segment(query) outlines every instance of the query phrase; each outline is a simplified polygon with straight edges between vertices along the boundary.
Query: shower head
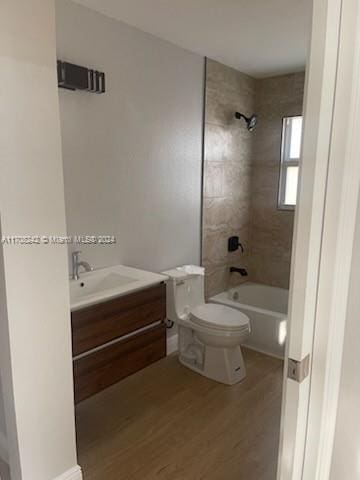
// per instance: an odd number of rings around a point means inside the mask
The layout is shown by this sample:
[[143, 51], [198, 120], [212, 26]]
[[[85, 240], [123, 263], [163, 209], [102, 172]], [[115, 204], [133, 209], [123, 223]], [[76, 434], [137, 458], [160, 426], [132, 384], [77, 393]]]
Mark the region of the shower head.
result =
[[245, 116], [244, 114], [237, 112], [235, 114], [235, 118], [239, 119], [243, 118], [245, 121], [247, 125], [247, 129], [252, 132], [257, 124], [258, 119], [257, 115], [253, 115], [249, 117]]
[[257, 115], [252, 115], [247, 122], [247, 126], [249, 131], [251, 131], [256, 127], [258, 122], [258, 118]]

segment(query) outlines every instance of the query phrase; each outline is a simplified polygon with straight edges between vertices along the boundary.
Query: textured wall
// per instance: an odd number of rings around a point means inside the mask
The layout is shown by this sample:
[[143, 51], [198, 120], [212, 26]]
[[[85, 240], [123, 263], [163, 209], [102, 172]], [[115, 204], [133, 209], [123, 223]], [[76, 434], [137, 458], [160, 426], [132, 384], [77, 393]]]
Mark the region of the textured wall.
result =
[[[208, 59], [207, 64], [206, 93], [204, 182], [203, 205], [203, 239], [202, 260], [206, 270], [206, 295], [213, 295], [245, 280], [288, 288], [294, 211], [278, 210], [277, 202], [281, 145], [282, 117], [302, 113], [304, 77], [303, 73], [256, 80], [217, 62]], [[247, 115], [258, 113], [259, 123], [254, 132], [248, 132], [244, 122], [235, 119], [234, 114], [237, 110]], [[227, 252], [227, 240], [230, 235], [238, 235], [245, 248], [245, 254]], [[229, 265], [245, 267], [249, 273], [248, 279], [229, 273]]]
[[251, 150], [252, 134], [244, 127], [244, 123], [234, 118], [235, 110], [251, 115], [254, 110], [254, 96], [255, 82], [252, 78], [212, 60], [207, 60], [205, 127], [204, 189], [203, 208], [203, 240], [202, 261], [206, 269], [206, 290], [209, 295], [225, 290], [229, 283], [237, 283], [243, 280], [238, 274], [229, 274], [229, 265], [247, 267], [247, 254], [243, 255], [239, 252], [227, 253], [227, 238], [232, 235], [239, 235], [247, 253], [249, 246], [248, 242], [250, 231], [249, 225], [251, 173]]
[[255, 104], [256, 112], [259, 116], [259, 123], [253, 135], [251, 198], [250, 258], [251, 280], [270, 285], [288, 288], [289, 284], [294, 212], [286, 210], [278, 210], [277, 205], [281, 145], [282, 117], [302, 114], [304, 83], [304, 73], [293, 74], [257, 80], [255, 92]]
[[122, 263], [135, 267], [158, 271], [186, 263], [200, 263], [202, 138], [204, 58], [127, 25], [66, 0], [57, 0], [56, 5], [57, 39], [57, 58], [106, 71], [108, 93], [101, 95], [60, 90], [60, 103], [67, 225], [69, 235], [80, 234], [113, 234], [118, 238], [115, 246], [81, 246], [83, 257], [96, 267]]

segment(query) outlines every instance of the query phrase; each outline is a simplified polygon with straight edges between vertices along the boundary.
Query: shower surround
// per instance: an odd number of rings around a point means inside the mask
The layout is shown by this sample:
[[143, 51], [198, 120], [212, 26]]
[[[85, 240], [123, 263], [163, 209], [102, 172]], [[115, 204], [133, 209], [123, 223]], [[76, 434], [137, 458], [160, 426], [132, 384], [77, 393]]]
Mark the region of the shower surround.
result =
[[[248, 268], [250, 227], [251, 173], [252, 133], [234, 116], [236, 111], [251, 115], [254, 110], [255, 81], [250, 77], [212, 60], [207, 60], [205, 112], [204, 190], [203, 195], [203, 238], [202, 259], [203, 265], [206, 269], [206, 295], [212, 295], [225, 289], [229, 283], [236, 285], [243, 278], [236, 274], [229, 274], [229, 267], [233, 265]], [[227, 238], [236, 234], [243, 245], [245, 253], [227, 251]]]
[[[247, 280], [288, 289], [294, 212], [277, 209], [277, 199], [281, 143], [282, 117], [302, 114], [304, 74], [299, 73], [263, 79], [254, 79], [236, 70], [211, 60], [207, 60], [205, 111], [205, 139], [204, 168], [202, 264], [206, 269], [206, 295], [211, 296]], [[248, 131], [244, 122], [235, 118], [236, 110], [248, 116], [256, 113], [259, 117], [257, 126], [253, 132]], [[227, 252], [227, 239], [233, 235], [237, 235], [244, 247], [244, 252]], [[242, 277], [238, 274], [229, 272], [230, 265], [247, 268], [250, 277]]]
[[294, 217], [294, 210], [282, 210], [278, 208], [278, 189], [280, 166], [282, 131], [282, 117], [302, 115], [304, 86], [304, 73], [298, 73], [256, 80], [255, 103], [256, 112], [259, 116], [259, 124], [253, 135], [251, 198], [251, 230], [250, 234], [251, 280], [260, 283], [288, 289], [289, 283]]

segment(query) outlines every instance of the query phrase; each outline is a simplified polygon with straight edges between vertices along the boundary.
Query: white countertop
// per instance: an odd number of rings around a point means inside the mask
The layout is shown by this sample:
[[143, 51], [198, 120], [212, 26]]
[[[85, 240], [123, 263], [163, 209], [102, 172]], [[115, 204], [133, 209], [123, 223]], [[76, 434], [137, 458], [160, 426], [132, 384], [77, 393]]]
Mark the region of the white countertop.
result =
[[98, 303], [152, 286], [168, 280], [167, 276], [133, 268], [121, 265], [116, 266], [100, 269], [85, 273], [80, 273], [80, 278], [77, 280], [70, 279], [70, 301], [71, 311], [78, 310]]

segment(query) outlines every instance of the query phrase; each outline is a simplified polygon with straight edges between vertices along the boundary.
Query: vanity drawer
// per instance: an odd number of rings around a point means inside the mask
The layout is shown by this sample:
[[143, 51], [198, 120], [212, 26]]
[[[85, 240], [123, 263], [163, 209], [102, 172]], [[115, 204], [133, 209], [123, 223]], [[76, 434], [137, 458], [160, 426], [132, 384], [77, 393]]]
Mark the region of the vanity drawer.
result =
[[76, 311], [72, 312], [71, 316], [72, 324], [72, 333], [73, 357], [100, 346], [117, 338], [128, 334], [153, 323], [164, 320], [166, 316], [166, 287], [163, 283], [155, 286], [101, 303]]
[[77, 403], [118, 382], [122, 379], [166, 356], [166, 328], [164, 324], [160, 324], [145, 331], [110, 345], [102, 349], [78, 359], [74, 360], [74, 376], [75, 402]]

